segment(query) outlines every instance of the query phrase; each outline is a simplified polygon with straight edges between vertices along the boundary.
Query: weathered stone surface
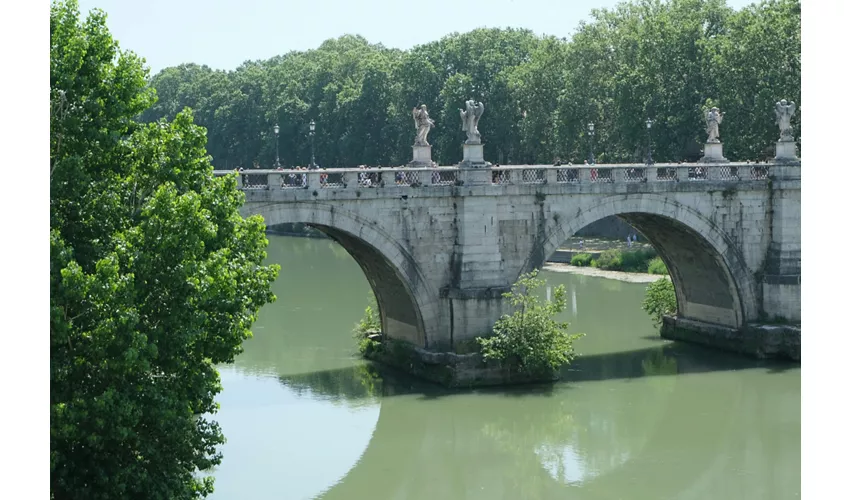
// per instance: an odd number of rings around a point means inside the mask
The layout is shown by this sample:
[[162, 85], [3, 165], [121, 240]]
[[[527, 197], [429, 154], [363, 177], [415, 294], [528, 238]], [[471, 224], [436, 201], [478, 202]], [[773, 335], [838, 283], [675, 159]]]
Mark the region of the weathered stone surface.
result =
[[699, 161], [703, 163], [729, 163], [729, 160], [723, 156], [722, 143], [718, 142], [707, 142], [704, 146], [704, 155]]
[[800, 327], [791, 325], [778, 325], [753, 323], [737, 329], [682, 318], [664, 317], [661, 332], [661, 336], [668, 339], [686, 341], [762, 358], [781, 358], [800, 361]]
[[413, 151], [413, 159], [410, 165], [412, 166], [431, 167], [433, 163], [431, 153], [431, 145], [415, 145], [412, 147]]
[[[394, 170], [382, 169], [385, 187], [363, 188], [352, 182], [322, 186], [318, 172], [307, 172], [308, 189], [284, 189], [270, 183], [267, 189], [247, 189], [243, 215], [261, 214], [268, 225], [302, 222], [318, 228], [343, 245], [359, 263], [376, 294], [386, 338], [405, 341], [429, 351], [453, 351], [459, 343], [489, 332], [494, 322], [508, 310], [501, 296], [521, 273], [540, 267], [566, 239], [592, 222], [616, 215], [643, 234], [666, 261], [676, 287], [679, 306], [678, 318], [740, 331], [759, 321], [800, 322], [800, 164], [709, 164], [693, 165], [555, 167], [540, 165], [511, 171], [511, 183], [493, 184], [493, 168], [445, 169], [456, 173], [459, 184], [413, 187], [394, 184]], [[526, 183], [522, 171], [542, 170], [556, 182]], [[627, 182], [626, 169], [644, 168], [653, 182]], [[599, 182], [604, 169], [611, 171], [615, 182]], [[423, 177], [435, 169], [403, 169]], [[713, 339], [721, 345], [723, 337], [715, 335]], [[734, 167], [736, 176], [727, 175]]]
[[798, 159], [796, 151], [796, 142], [790, 141], [778, 141], [776, 144], [776, 153], [775, 157], [777, 161], [786, 160], [796, 160]]
[[482, 166], [486, 164], [483, 153], [483, 144], [467, 144], [463, 144], [463, 158], [461, 164], [463, 166], [473, 167], [478, 166]]
[[433, 352], [402, 342], [385, 339], [380, 348], [368, 354], [367, 358], [402, 370], [424, 379], [453, 388], [465, 388], [500, 385], [556, 381], [559, 377], [558, 373], [535, 376], [517, 372], [498, 362], [485, 362], [480, 353], [458, 354], [451, 352]]

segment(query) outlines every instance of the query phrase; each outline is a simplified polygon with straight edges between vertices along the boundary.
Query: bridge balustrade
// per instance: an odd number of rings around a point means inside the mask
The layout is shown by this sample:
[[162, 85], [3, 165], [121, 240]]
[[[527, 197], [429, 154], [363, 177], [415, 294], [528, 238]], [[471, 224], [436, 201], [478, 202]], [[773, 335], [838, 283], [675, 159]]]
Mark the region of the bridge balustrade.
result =
[[[611, 183], [684, 182], [725, 181], [731, 182], [767, 180], [769, 174], [770, 164], [727, 163], [715, 164], [610, 165], [551, 166], [533, 165], [491, 167], [491, 182], [495, 185], [586, 184]], [[463, 177], [458, 167], [418, 168], [396, 168], [304, 170], [255, 170], [238, 172], [238, 185], [242, 190], [328, 189], [357, 189], [365, 187], [412, 187], [451, 186], [459, 184]], [[235, 171], [216, 170], [214, 175], [221, 176], [230, 174]]]

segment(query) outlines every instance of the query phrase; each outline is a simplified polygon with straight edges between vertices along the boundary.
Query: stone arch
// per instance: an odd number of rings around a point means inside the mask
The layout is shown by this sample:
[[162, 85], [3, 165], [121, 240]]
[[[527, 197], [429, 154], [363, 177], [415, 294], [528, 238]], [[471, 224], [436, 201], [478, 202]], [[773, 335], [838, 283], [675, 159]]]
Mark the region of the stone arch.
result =
[[321, 231], [344, 247], [360, 266], [376, 297], [379, 308], [383, 333], [389, 338], [406, 341], [421, 347], [427, 347], [430, 339], [435, 339], [439, 321], [437, 296], [430, 287], [412, 256], [374, 221], [366, 219], [360, 215], [323, 203], [290, 203], [246, 204], [243, 208], [244, 216], [257, 214], [262, 216], [268, 226], [286, 223], [304, 223]]
[[[759, 307], [756, 280], [746, 265], [744, 257], [736, 246], [719, 227], [701, 213], [668, 197], [650, 194], [622, 194], [604, 197], [588, 208], [580, 208], [572, 215], [558, 213], [556, 222], [552, 224], [523, 267], [523, 273], [539, 266], [568, 238], [587, 225], [608, 216], [617, 216], [625, 220], [648, 238], [666, 264], [675, 286], [680, 317], [738, 328], [746, 322], [757, 318]], [[557, 203], [552, 208], [557, 213]]]

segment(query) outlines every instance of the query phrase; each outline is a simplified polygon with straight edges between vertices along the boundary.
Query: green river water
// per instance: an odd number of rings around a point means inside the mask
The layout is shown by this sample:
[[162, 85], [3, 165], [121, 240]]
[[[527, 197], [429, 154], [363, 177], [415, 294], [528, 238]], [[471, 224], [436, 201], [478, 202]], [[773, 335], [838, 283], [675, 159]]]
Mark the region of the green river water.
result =
[[221, 367], [220, 422], [228, 441], [222, 448], [224, 460], [216, 470], [216, 499], [429, 499], [665, 499], [780, 500], [800, 497], [800, 364], [769, 363], [662, 340], [640, 306], [646, 285], [549, 271], [543, 273], [550, 286], [564, 284], [569, 300], [564, 317], [573, 332], [587, 333], [575, 345], [580, 357], [564, 370], [563, 381], [550, 385], [453, 392], [375, 367], [357, 357], [351, 331], [367, 304], [368, 284], [356, 262], [332, 241], [270, 235], [269, 261], [282, 265], [280, 277], [274, 286], [278, 301], [265, 307], [235, 364]]

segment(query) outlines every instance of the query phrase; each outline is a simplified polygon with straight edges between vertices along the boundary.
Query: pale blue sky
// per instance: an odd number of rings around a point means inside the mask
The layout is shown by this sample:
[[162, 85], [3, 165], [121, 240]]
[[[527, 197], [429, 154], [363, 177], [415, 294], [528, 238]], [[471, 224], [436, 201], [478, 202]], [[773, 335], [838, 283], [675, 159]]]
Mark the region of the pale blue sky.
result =
[[[205, 64], [217, 69], [233, 69], [246, 60], [266, 59], [293, 50], [305, 50], [318, 47], [324, 40], [348, 33], [361, 35], [371, 42], [402, 49], [436, 40], [452, 32], [465, 32], [478, 27], [513, 27], [530, 29], [539, 34], [569, 37], [582, 19], [588, 20], [592, 7], [613, 7], [619, 0], [485, 0], [481, 1], [447, 0], [407, 1], [393, 0], [167, 0], [80, 0], [81, 11], [86, 12], [92, 8], [101, 8], [108, 13], [108, 26], [123, 48], [129, 49], [144, 57], [154, 73], [164, 68], [186, 62]], [[735, 9], [751, 4], [754, 0], [726, 0]]]

